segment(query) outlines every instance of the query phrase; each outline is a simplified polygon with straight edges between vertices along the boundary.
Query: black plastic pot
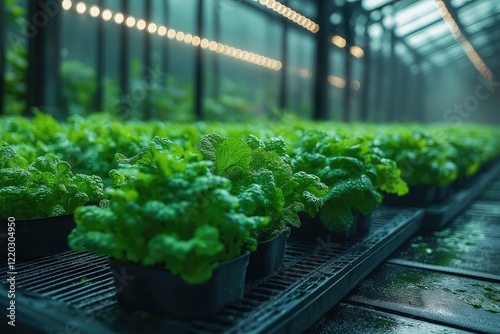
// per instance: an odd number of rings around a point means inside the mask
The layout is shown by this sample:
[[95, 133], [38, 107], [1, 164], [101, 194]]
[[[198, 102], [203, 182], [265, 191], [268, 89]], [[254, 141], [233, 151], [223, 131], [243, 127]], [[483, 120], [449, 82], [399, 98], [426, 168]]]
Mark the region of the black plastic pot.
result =
[[[68, 236], [76, 226], [73, 214], [61, 215], [62, 216], [19, 220], [15, 220], [15, 232], [14, 236], [15, 242], [15, 259], [20, 261], [39, 258], [55, 254], [64, 251], [69, 250], [68, 241]], [[8, 219], [2, 218], [0, 221], [0, 256], [7, 257], [9, 252], [8, 245], [10, 236], [8, 233]]]
[[463, 175], [461, 176], [459, 176], [456, 180], [452, 182], [451, 187], [453, 191], [455, 191], [463, 189], [469, 182], [471, 178]]
[[432, 203], [436, 197], [436, 193], [438, 187], [433, 185], [417, 185], [409, 187], [409, 193], [404, 196], [400, 197], [396, 195], [392, 194], [386, 194], [384, 197], [384, 204], [389, 205], [411, 207], [425, 207]]
[[361, 213], [356, 213], [355, 217], [356, 223], [356, 233], [359, 234], [364, 234], [369, 232], [371, 224], [371, 214], [365, 215]]
[[440, 202], [447, 200], [452, 194], [452, 189], [451, 184], [446, 184], [448, 185], [443, 185], [438, 187], [435, 196], [435, 201]]
[[498, 157], [492, 158], [482, 163], [479, 169], [478, 173], [484, 173], [491, 169], [495, 166], [499, 164], [500, 164], [500, 156], [496, 156]]
[[340, 242], [344, 242], [352, 236], [356, 234], [357, 228], [357, 219], [353, 218], [353, 223], [349, 230], [340, 232], [333, 232], [327, 229], [320, 220], [319, 215], [311, 218], [310, 216], [304, 213], [299, 213], [299, 217], [302, 225], [298, 228], [292, 228], [291, 237], [298, 240], [315, 241], [319, 239], [324, 239], [328, 237], [331, 241]]
[[117, 300], [120, 305], [130, 309], [148, 311], [183, 318], [200, 318], [208, 316], [239, 300], [243, 297], [246, 270], [250, 256], [246, 254], [230, 261], [222, 263], [213, 271], [212, 276], [207, 282], [197, 285], [190, 284], [184, 281], [180, 276], [172, 274], [167, 270], [130, 263], [126, 263], [110, 259], [111, 268], [114, 272], [114, 278]]
[[249, 264], [247, 269], [246, 276], [247, 281], [253, 281], [271, 274], [277, 270], [283, 265], [286, 242], [289, 232], [289, 230], [287, 229], [270, 240], [262, 243], [259, 243], [256, 251], [250, 254]]

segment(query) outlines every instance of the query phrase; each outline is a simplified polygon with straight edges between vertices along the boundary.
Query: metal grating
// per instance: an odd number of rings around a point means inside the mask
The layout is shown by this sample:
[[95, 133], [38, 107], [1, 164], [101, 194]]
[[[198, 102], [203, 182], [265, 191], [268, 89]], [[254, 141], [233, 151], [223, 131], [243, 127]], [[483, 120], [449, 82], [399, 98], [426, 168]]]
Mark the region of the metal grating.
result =
[[[314, 242], [298, 242], [289, 240], [286, 250], [284, 266], [275, 274], [246, 286], [244, 298], [208, 319], [192, 320], [188, 322], [142, 312], [132, 312], [119, 307], [116, 302], [113, 275], [121, 275], [117, 272], [111, 273], [106, 257], [80, 252], [67, 252], [37, 260], [17, 264], [17, 289], [62, 302], [78, 310], [81, 316], [90, 316], [120, 332], [161, 332], [204, 333], [225, 332], [232, 333], [265, 332], [278, 327], [307, 328], [320, 314], [304, 315], [311, 303], [329, 292], [336, 294], [325, 302], [325, 312], [357, 283], [415, 232], [419, 229], [423, 213], [421, 209], [381, 208], [374, 213], [370, 233], [354, 238], [343, 244], [331, 243], [329, 238], [319, 239]], [[6, 261], [2, 261], [1, 281], [6, 282]], [[127, 285], [125, 276], [122, 281]]]

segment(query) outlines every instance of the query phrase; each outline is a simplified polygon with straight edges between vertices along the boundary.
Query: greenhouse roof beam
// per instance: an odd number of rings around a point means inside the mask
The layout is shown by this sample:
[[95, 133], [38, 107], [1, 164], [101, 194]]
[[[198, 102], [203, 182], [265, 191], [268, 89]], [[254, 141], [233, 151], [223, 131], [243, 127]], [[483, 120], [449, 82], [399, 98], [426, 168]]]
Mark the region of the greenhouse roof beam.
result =
[[414, 30], [409, 32], [404, 35], [403, 35], [399, 37], [406, 38], [407, 38], [417, 33], [427, 29], [438, 23], [442, 22], [442, 19], [440, 18], [436, 20], [429, 23]]
[[[425, 53], [422, 55], [427, 58], [427, 57], [435, 55], [436, 53], [440, 53], [445, 51], [449, 48], [457, 45], [456, 41], [453, 40], [453, 41], [447, 43], [443, 45], [439, 45], [439, 47], [440, 48], [432, 48], [431, 52]], [[428, 43], [432, 46], [433, 45], [438, 46], [435, 42], [430, 42]]]
[[[454, 8], [458, 11], [460, 11], [468, 7], [472, 4], [477, 4], [478, 2], [474, 0], [469, 0], [471, 1], [462, 4]], [[450, 5], [451, 7], [451, 4]]]

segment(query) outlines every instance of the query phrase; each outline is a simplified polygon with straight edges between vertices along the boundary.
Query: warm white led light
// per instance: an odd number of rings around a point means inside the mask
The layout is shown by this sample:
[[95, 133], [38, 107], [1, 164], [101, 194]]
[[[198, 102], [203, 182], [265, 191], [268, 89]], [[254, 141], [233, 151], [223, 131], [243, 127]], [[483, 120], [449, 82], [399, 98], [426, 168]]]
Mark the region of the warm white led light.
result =
[[342, 37], [337, 35], [332, 38], [332, 43], [338, 47], [340, 48], [344, 48], [346, 45], [347, 44], [345, 39]]
[[183, 41], [185, 35], [182, 31], [178, 31], [176, 34], [176, 40], [179, 41]]
[[164, 36], [167, 34], [167, 28], [164, 26], [160, 26], [157, 31], [158, 35], [163, 37]]
[[102, 17], [104, 21], [109, 21], [112, 17], [112, 12], [109, 10], [107, 9], [102, 12]]
[[72, 6], [72, 2], [69, 0], [64, 0], [61, 5], [64, 10], [69, 10]]
[[350, 53], [357, 58], [362, 58], [364, 56], [364, 52], [363, 49], [358, 46], [351, 46], [350, 49]]
[[120, 24], [124, 22], [124, 18], [125, 19], [123, 14], [119, 12], [115, 14], [114, 19], [115, 23]]
[[79, 2], [76, 6], [76, 11], [80, 14], [81, 14], [85, 13], [86, 9], [86, 7], [85, 3], [81, 2]]
[[217, 46], [215, 51], [218, 53], [222, 53], [224, 48], [224, 45], [221, 43], [217, 43]]
[[192, 40], [193, 40], [193, 36], [190, 34], [186, 34], [184, 37], [184, 42], [187, 44], [191, 44]]
[[338, 77], [331, 75], [327, 77], [330, 84], [338, 88], [342, 88], [341, 89], [345, 88], [346, 84], [345, 80], [339, 77]]
[[204, 49], [208, 48], [209, 44], [209, 43], [208, 39], [204, 38], [201, 41], [200, 46]]
[[100, 13], [100, 9], [96, 6], [92, 6], [89, 11], [90, 15], [95, 18], [96, 17], [98, 17]]
[[176, 36], [176, 31], [173, 29], [169, 29], [167, 33], [167, 37], [170, 39], [174, 39]]
[[157, 25], [155, 23], [151, 23], [149, 24], [147, 29], [150, 34], [154, 34], [157, 30]]
[[130, 16], [126, 19], [126, 25], [130, 28], [132, 28], [135, 24], [136, 21], [134, 17]]
[[138, 30], [144, 30], [146, 28], [147, 24], [144, 19], [139, 19], [137, 22], [136, 26]]
[[193, 46], [199, 46], [201, 42], [201, 40], [199, 36], [195, 36], [192, 38], [192, 42], [191, 42]]

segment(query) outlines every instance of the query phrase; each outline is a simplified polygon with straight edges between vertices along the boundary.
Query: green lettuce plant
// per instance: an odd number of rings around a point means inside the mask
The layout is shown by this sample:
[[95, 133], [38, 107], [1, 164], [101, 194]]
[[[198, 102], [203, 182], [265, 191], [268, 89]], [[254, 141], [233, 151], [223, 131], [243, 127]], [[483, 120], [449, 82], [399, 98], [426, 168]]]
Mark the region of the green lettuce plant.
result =
[[240, 199], [242, 210], [248, 215], [269, 216], [270, 223], [256, 231], [256, 238], [261, 242], [268, 240], [285, 230], [287, 226], [300, 227], [299, 212], [305, 212], [312, 216], [317, 213], [322, 204], [322, 196], [327, 192], [327, 187], [321, 183], [317, 176], [303, 172], [294, 172], [291, 160], [286, 151], [285, 141], [281, 138], [273, 138], [261, 140], [251, 134], [246, 140], [235, 138], [227, 138], [214, 132], [203, 136], [198, 145], [198, 148], [205, 159], [214, 162], [213, 170], [215, 174], [229, 178], [234, 184], [232, 193]]
[[70, 165], [53, 154], [48, 154], [38, 157], [30, 164], [11, 147], [4, 144], [0, 149], [0, 217], [8, 217], [12, 216], [18, 219], [25, 219], [55, 216], [72, 213], [79, 207], [86, 203], [99, 201], [103, 196], [103, 184], [101, 178], [95, 175], [73, 174]]
[[176, 144], [164, 138], [155, 138], [149, 146], [142, 149], [136, 156], [129, 158], [119, 155], [117, 157], [121, 167], [110, 172], [114, 180], [114, 186], [107, 191], [110, 197], [109, 207], [80, 207], [75, 213], [76, 227], [69, 236], [70, 248], [77, 250], [87, 249], [92, 252], [108, 255], [114, 259], [167, 269], [172, 273], [180, 276], [188, 283], [199, 284], [208, 280], [219, 263], [230, 260], [256, 248], [256, 241], [252, 236], [253, 231], [267, 224], [267, 218], [256, 216], [249, 217], [239, 210], [240, 201], [230, 193], [231, 180], [211, 173], [212, 162], [206, 161], [198, 161], [197, 157]]

